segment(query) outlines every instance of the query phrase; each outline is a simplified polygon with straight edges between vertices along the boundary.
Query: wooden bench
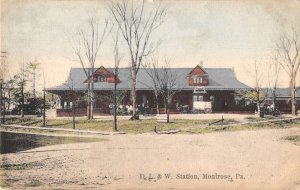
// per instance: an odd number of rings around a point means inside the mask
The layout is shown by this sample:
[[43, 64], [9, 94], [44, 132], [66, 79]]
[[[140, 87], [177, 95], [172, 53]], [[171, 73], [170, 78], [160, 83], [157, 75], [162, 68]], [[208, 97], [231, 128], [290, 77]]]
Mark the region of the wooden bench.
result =
[[[156, 116], [157, 122], [163, 123], [167, 123], [167, 115], [165, 114], [157, 114]], [[171, 120], [169, 116], [169, 118], [169, 123]]]

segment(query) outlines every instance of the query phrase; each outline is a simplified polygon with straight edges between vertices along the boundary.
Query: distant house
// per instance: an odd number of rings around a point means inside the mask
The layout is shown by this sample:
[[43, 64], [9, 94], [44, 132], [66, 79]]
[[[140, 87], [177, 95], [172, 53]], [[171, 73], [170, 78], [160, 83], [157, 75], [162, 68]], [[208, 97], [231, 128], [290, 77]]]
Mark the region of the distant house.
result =
[[[195, 68], [170, 68], [170, 71], [176, 73], [178, 77], [178, 85], [173, 89], [177, 91], [171, 102], [171, 113], [179, 113], [177, 105], [183, 105], [193, 109], [193, 101], [212, 101], [212, 112], [219, 112], [242, 111], [246, 108], [240, 106], [239, 102], [240, 98], [236, 96], [236, 91], [243, 90], [251, 90], [251, 88], [238, 80], [233, 69], [227, 68], [204, 68], [198, 64]], [[150, 109], [150, 113], [156, 113], [156, 103], [153, 90], [150, 86], [153, 86], [151, 79], [144, 68], [140, 68], [137, 77], [137, 82], [136, 86], [137, 92], [137, 105], [147, 105]], [[105, 68], [102, 66], [96, 70], [92, 76], [94, 83], [95, 94], [100, 97], [103, 96], [111, 96], [114, 85], [114, 77], [112, 68]], [[71, 103], [68, 95], [71, 91], [70, 86], [64, 84], [59, 85], [59, 86], [47, 89], [47, 91], [56, 94], [60, 97], [60, 107], [57, 111], [57, 116], [64, 116], [70, 114], [70, 107]], [[126, 95], [122, 102], [123, 105], [131, 105], [130, 96], [131, 85], [130, 68], [119, 68], [118, 85], [118, 90], [125, 91]], [[71, 68], [69, 76], [72, 76], [73, 86], [73, 90], [81, 96], [84, 96], [84, 92], [86, 91], [87, 79], [82, 68]], [[112, 103], [100, 98], [96, 100], [94, 108], [94, 114], [97, 115], [110, 114], [109, 104]], [[86, 101], [80, 101], [77, 105], [77, 115], [86, 115]], [[164, 107], [162, 98], [159, 98], [158, 105], [162, 113]]]

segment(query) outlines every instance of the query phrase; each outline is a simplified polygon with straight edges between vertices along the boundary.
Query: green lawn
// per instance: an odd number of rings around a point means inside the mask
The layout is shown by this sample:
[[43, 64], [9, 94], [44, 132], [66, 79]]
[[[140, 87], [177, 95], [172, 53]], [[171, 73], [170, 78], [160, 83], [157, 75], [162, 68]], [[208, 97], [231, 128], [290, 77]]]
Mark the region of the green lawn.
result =
[[[82, 137], [54, 136], [47, 136], [36, 134], [17, 133], [9, 132], [0, 132], [1, 142], [0, 150], [0, 154], [8, 153], [12, 153], [20, 151], [27, 150], [38, 147], [53, 145], [60, 144], [77, 143], [94, 142], [103, 141], [107, 139], [93, 138]], [[0, 166], [0, 171], [1, 169], [4, 166]]]
[[207, 133], [211, 132], [228, 131], [250, 130], [267, 129], [273, 129], [275, 128], [280, 129], [294, 127], [299, 127], [300, 125], [300, 121], [298, 120], [294, 120], [296, 121], [274, 121], [262, 123], [246, 124], [241, 125], [223, 126], [211, 126], [203, 128], [199, 128], [190, 130], [190, 133]]
[[265, 115], [263, 118], [255, 116], [247, 117], [246, 118], [248, 121], [253, 122], [262, 121], [276, 119], [283, 119], [287, 117], [280, 115], [279, 116]]
[[[174, 129], [184, 129], [190, 127], [196, 128], [194, 127], [200, 128], [207, 127], [209, 123], [212, 123], [218, 121], [218, 119], [204, 120], [174, 120], [170, 123], [159, 123], [154, 119], [149, 119], [145, 120], [137, 120], [133, 121], [129, 120], [118, 120], [118, 127], [119, 131], [129, 133], [137, 133], [154, 132], [155, 125], [159, 131], [162, 131]], [[88, 120], [76, 120], [76, 129], [83, 130], [108, 131], [112, 131], [112, 121]], [[18, 118], [16, 119], [11, 119], [5, 122], [8, 124], [15, 124], [19, 125], [41, 127], [42, 125], [42, 118]], [[47, 127], [71, 129], [73, 128], [72, 121], [64, 119], [47, 119]], [[234, 119], [226, 119], [221, 124], [221, 122], [216, 125], [223, 124], [237, 123]], [[214, 128], [213, 126], [210, 128]]]
[[[173, 129], [179, 129], [183, 133], [204, 133], [218, 131], [252, 130], [254, 129], [269, 128], [280, 128], [298, 126], [300, 125], [300, 120], [290, 121], [275, 121], [263, 123], [249, 124], [242, 125], [222, 126], [228, 124], [238, 124], [238, 122], [232, 119], [225, 119], [222, 124], [221, 122], [211, 125], [208, 124], [219, 120], [215, 119], [205, 120], [174, 120], [170, 123], [159, 123], [154, 119], [148, 119], [146, 120], [137, 120], [133, 121], [127, 120], [118, 120], [118, 127], [119, 131], [129, 133], [133, 133], [135, 134], [140, 133], [153, 132], [156, 125], [157, 131], [165, 131]], [[76, 129], [83, 130], [105, 131], [108, 132], [112, 131], [112, 121], [90, 120], [85, 120], [81, 119], [76, 121]], [[16, 118], [14, 119], [10, 119], [6, 121], [6, 124], [16, 124], [20, 125], [29, 126], [42, 127], [42, 118]], [[72, 129], [73, 125], [71, 120], [65, 119], [47, 119], [47, 127], [59, 128]], [[250, 121], [261, 121], [269, 119], [278, 119], [278, 117], [271, 116], [267, 118], [257, 118], [253, 117], [248, 119]], [[62, 131], [57, 133], [63, 133]]]

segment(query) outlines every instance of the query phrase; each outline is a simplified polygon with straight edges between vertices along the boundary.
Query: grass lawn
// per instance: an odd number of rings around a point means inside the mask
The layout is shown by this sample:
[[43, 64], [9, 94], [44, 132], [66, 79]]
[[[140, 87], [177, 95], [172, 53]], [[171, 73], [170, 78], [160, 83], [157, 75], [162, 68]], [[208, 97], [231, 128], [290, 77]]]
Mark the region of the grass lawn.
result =
[[[50, 145], [62, 144], [73, 143], [94, 142], [103, 141], [104, 139], [97, 138], [75, 137], [64, 137], [52, 136], [48, 136], [33, 134], [18, 133], [4, 132], [0, 132], [1, 142], [0, 150], [0, 154], [9, 153], [13, 153], [19, 151], [27, 150], [38, 147]], [[5, 166], [1, 166], [0, 169], [3, 167]]]
[[298, 127], [300, 126], [300, 122], [299, 120], [295, 120], [293, 121], [273, 121], [262, 123], [247, 124], [227, 126], [211, 126], [203, 128], [195, 128], [189, 131], [191, 133], [207, 133], [211, 132], [230, 131], [249, 130], [268, 129], [272, 129], [276, 128], [280, 129], [294, 127]]
[[[133, 121], [127, 120], [118, 120], [118, 127], [119, 131], [129, 133], [139, 134], [140, 133], [153, 132], [156, 125], [158, 131], [165, 131], [173, 129], [177, 129], [181, 130], [181, 133], [205, 133], [217, 131], [253, 130], [253, 129], [272, 128], [281, 128], [299, 126], [300, 122], [299, 120], [289, 121], [276, 121], [261, 123], [252, 124], [236, 125], [240, 123], [233, 119], [225, 119], [222, 124], [221, 122], [213, 125], [208, 124], [218, 121], [217, 119], [203, 120], [186, 120], [180, 119], [178, 120], [174, 120], [170, 123], [159, 123], [154, 119], [149, 119], [145, 120], [137, 120]], [[105, 131], [108, 132], [112, 131], [112, 121], [90, 120], [76, 120], [76, 129], [83, 130]], [[29, 126], [42, 127], [42, 118], [14, 118], [6, 121], [6, 124], [15, 124]], [[72, 129], [72, 121], [64, 119], [47, 119], [47, 127], [59, 128]], [[252, 122], [274, 119], [280, 119], [281, 117], [268, 116], [264, 118], [252, 117], [247, 119]], [[222, 126], [227, 124], [235, 124], [231, 126]], [[63, 132], [54, 131], [60, 133], [65, 133]]]
[[[118, 129], [123, 132], [130, 133], [137, 133], [154, 132], [155, 125], [159, 131], [169, 130], [174, 129], [183, 129], [189, 127], [206, 127], [210, 123], [218, 121], [218, 119], [202, 120], [174, 120], [170, 123], [159, 123], [154, 119], [149, 119], [145, 120], [137, 120], [133, 121], [127, 120], [118, 120]], [[83, 130], [108, 131], [112, 131], [112, 121], [88, 120], [76, 120], [76, 129]], [[15, 124], [19, 125], [41, 127], [42, 125], [42, 118], [16, 118], [14, 119], [10, 119], [6, 121], [6, 124]], [[47, 127], [51, 128], [52, 127], [59, 128], [72, 129], [73, 125], [71, 120], [61, 119], [47, 119]], [[238, 123], [234, 119], [225, 119], [222, 124]]]
[[279, 116], [265, 115], [263, 118], [255, 116], [247, 117], [246, 118], [248, 121], [253, 122], [262, 121], [276, 119], [283, 119], [287, 117], [280, 115]]

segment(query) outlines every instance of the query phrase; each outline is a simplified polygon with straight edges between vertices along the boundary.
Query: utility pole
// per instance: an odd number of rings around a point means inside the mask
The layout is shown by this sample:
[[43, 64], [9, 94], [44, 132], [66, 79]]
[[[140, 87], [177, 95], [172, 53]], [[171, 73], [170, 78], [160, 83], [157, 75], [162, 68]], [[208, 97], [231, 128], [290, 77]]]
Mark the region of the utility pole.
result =
[[43, 71], [43, 81], [44, 79], [43, 84], [43, 127], [46, 127], [46, 100], [45, 85], [45, 76]]
[[[3, 105], [2, 91], [3, 81], [4, 80], [0, 79], [0, 117], [2, 118], [3, 106], [2, 103]], [[0, 127], [2, 124], [2, 120], [1, 118], [0, 121]]]
[[117, 86], [118, 80], [117, 82], [118, 77], [117, 79], [118, 72], [118, 68], [115, 68], [116, 73], [115, 71], [114, 81], [115, 79], [114, 84], [114, 119], [113, 123], [114, 127], [114, 131], [115, 131], [119, 130], [117, 128]]
[[43, 127], [47, 126], [46, 125], [46, 102], [45, 97], [46, 99], [45, 93], [45, 89], [44, 87], [43, 93], [43, 97], [44, 101], [43, 106]]
[[8, 52], [2, 51], [0, 53], [1, 53], [0, 56], [1, 60], [0, 77], [0, 119], [1, 117], [0, 122], [0, 126], [5, 123], [5, 105], [3, 93], [3, 89], [4, 81], [6, 70], [5, 71], [6, 67], [6, 53]]

